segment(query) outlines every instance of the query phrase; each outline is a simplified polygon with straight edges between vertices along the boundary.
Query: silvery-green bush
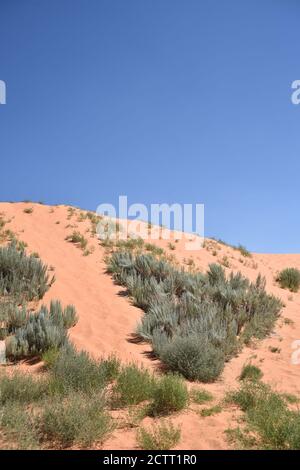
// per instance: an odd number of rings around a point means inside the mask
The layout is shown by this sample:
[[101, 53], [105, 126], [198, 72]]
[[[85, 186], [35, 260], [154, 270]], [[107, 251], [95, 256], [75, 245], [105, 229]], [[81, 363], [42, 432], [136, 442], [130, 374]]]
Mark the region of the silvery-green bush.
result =
[[240, 348], [254, 337], [259, 338], [265, 337], [272, 329], [282, 306], [279, 300], [265, 291], [265, 279], [259, 275], [255, 282], [251, 282], [239, 273], [226, 276], [222, 266], [215, 264], [210, 265], [207, 273], [189, 273], [177, 268], [164, 259], [156, 257], [152, 254], [135, 254], [121, 250], [113, 253], [108, 262], [108, 270], [112, 275], [116, 282], [126, 287], [135, 304], [143, 309], [145, 313], [136, 330], [136, 334], [143, 340], [151, 343], [155, 354], [166, 366], [192, 380], [212, 381], [218, 377], [224, 366], [224, 362], [239, 352]]

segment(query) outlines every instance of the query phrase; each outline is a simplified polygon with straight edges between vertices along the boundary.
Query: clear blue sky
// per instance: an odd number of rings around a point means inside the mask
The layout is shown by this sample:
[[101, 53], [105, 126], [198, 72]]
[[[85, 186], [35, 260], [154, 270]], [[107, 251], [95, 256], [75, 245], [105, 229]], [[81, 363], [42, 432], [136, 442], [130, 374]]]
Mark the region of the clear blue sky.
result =
[[47, 203], [67, 203], [94, 210], [102, 202], [116, 203], [119, 194], [128, 195], [129, 203], [205, 203], [206, 235], [214, 235], [235, 244], [240, 242], [252, 250], [266, 252], [299, 252], [300, 232], [299, 204], [300, 170], [300, 107], [291, 103], [291, 82], [300, 78], [300, 1], [294, 0], [0, 0], [0, 79], [7, 83], [7, 104], [0, 107], [0, 141], [1, 173], [0, 200], [42, 200]]

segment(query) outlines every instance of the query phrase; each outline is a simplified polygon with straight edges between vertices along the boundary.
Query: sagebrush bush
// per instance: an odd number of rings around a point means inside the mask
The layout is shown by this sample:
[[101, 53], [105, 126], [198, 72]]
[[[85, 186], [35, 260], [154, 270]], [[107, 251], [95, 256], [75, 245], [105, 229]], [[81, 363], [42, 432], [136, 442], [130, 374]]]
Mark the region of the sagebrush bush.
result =
[[150, 408], [150, 413], [155, 416], [158, 415], [165, 415], [182, 410], [187, 406], [189, 397], [188, 392], [186, 385], [183, 380], [179, 376], [169, 374], [159, 379], [154, 388], [153, 397], [153, 401]]
[[43, 440], [45, 439], [60, 443], [61, 447], [67, 447], [76, 444], [82, 446], [89, 446], [94, 442], [102, 442], [113, 429], [111, 418], [104, 410], [104, 400], [98, 395], [94, 397], [88, 397], [77, 392], [68, 396], [66, 400], [62, 402], [59, 398], [47, 404], [38, 419], [38, 423]]
[[286, 268], [280, 272], [277, 278], [277, 280], [282, 288], [284, 289], [288, 289], [293, 292], [297, 292], [299, 290], [300, 284], [300, 272], [298, 269], [294, 268]]
[[113, 396], [112, 401], [114, 406], [120, 406], [134, 405], [142, 402], [146, 400], [150, 400], [153, 396], [155, 384], [155, 380], [152, 374], [147, 370], [137, 366], [136, 364], [131, 364], [127, 366], [124, 366], [119, 375], [113, 390]]
[[193, 381], [212, 382], [219, 376], [223, 369], [224, 365], [224, 355], [221, 349], [214, 347], [211, 343], [201, 344], [199, 338], [195, 336], [191, 336], [189, 337], [177, 337], [164, 348], [161, 353], [161, 359], [169, 368], [171, 370], [179, 372], [188, 379]]
[[140, 254], [121, 250], [113, 253], [108, 261], [108, 269], [117, 283], [126, 287], [135, 304], [144, 310], [145, 314], [137, 328], [136, 332], [142, 340], [152, 343], [153, 351], [159, 359], [173, 371], [179, 372], [187, 378], [193, 380], [211, 381], [217, 379], [223, 368], [224, 362], [238, 353], [243, 343], [248, 343], [253, 337], [260, 338], [265, 337], [272, 329], [282, 306], [280, 301], [265, 291], [265, 280], [259, 275], [253, 284], [239, 273], [226, 276], [224, 270], [220, 265], [212, 264], [206, 274], [198, 273], [188, 273], [177, 268], [162, 258], [158, 258], [152, 254]]
[[[75, 307], [72, 305], [68, 305], [63, 309], [60, 301], [56, 300], [52, 300], [50, 304], [49, 312], [49, 316], [53, 322], [53, 323], [66, 329], [73, 327], [77, 324], [78, 320]], [[42, 307], [42, 310], [48, 314], [48, 311], [46, 307]]]
[[49, 311], [45, 306], [42, 306], [39, 312], [35, 313], [30, 312], [25, 314], [25, 319], [22, 326], [14, 329], [13, 335], [6, 338], [6, 351], [8, 357], [17, 358], [35, 356], [40, 356], [49, 349], [58, 349], [68, 342], [67, 329], [76, 324], [77, 320], [76, 312], [74, 307], [70, 305], [63, 309], [59, 301], [51, 302]]
[[167, 450], [171, 449], [177, 445], [180, 440], [181, 432], [179, 427], [175, 427], [172, 423], [162, 422], [161, 424], [157, 424], [152, 426], [152, 428], [146, 428], [142, 427], [138, 430], [137, 435], [137, 441], [140, 448], [146, 450]]
[[42, 263], [40, 259], [35, 258], [31, 256], [27, 256], [24, 251], [18, 251], [15, 243], [11, 243], [9, 246], [0, 248], [0, 295], [8, 295], [16, 297], [18, 300], [29, 301], [35, 299], [41, 299], [48, 289], [50, 284], [47, 272], [47, 266]]

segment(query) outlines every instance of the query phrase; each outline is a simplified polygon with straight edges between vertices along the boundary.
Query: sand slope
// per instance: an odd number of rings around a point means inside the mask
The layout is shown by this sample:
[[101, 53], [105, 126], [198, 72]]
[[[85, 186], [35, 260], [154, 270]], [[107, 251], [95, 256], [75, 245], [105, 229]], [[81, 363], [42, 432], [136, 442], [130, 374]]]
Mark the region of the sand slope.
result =
[[[37, 252], [45, 263], [53, 267], [56, 280], [44, 298], [42, 303], [47, 303], [52, 299], [60, 299], [64, 304], [71, 303], [75, 305], [79, 316], [79, 322], [70, 332], [70, 337], [77, 347], [87, 350], [96, 357], [113, 353], [118, 354], [122, 360], [138, 362], [155, 369], [155, 362], [151, 361], [146, 354], [150, 349], [149, 345], [134, 344], [128, 340], [134, 331], [142, 312], [131, 304], [130, 300], [122, 294], [122, 288], [115, 285], [110, 277], [105, 271], [105, 250], [91, 233], [91, 225], [89, 220], [80, 220], [81, 211], [77, 208], [72, 215], [66, 206], [50, 206], [27, 203], [0, 203], [0, 212], [5, 219], [9, 221], [5, 227], [15, 232], [19, 239], [27, 243], [29, 252]], [[292, 364], [292, 353], [296, 359], [297, 351], [292, 348], [294, 341], [300, 339], [300, 293], [293, 294], [279, 288], [274, 279], [276, 272], [286, 267], [296, 267], [300, 269], [300, 254], [287, 255], [253, 254], [252, 258], [242, 257], [239, 251], [213, 241], [207, 241], [205, 248], [197, 252], [186, 251], [184, 239], [174, 243], [175, 250], [169, 249], [167, 240], [157, 240], [156, 243], [183, 263], [189, 264], [191, 257], [197, 268], [205, 270], [211, 262], [220, 262], [225, 255], [231, 266], [225, 270], [239, 270], [246, 276], [254, 280], [259, 272], [267, 278], [267, 290], [284, 300], [285, 307], [274, 331], [270, 337], [257, 343], [250, 348], [245, 348], [239, 356], [227, 363], [221, 378], [217, 383], [203, 386], [214, 394], [217, 400], [222, 398], [227, 390], [232, 389], [237, 383], [237, 378], [244, 363], [250, 359], [262, 369], [265, 380], [281, 391], [300, 394], [300, 365]], [[189, 410], [172, 418], [173, 422], [182, 424], [182, 437], [179, 448], [192, 449], [218, 449], [229, 448], [223, 433], [225, 429], [236, 424], [232, 421], [237, 417], [237, 411], [225, 409], [222, 413], [206, 418], [199, 417], [199, 406], [193, 404]], [[128, 449], [135, 447], [135, 429], [117, 429], [103, 447]], [[88, 256], [83, 256], [83, 251], [64, 239], [74, 230], [78, 230], [89, 239], [89, 246], [95, 250]], [[24, 209], [32, 206], [33, 212], [29, 214], [25, 213]], [[271, 352], [270, 347], [279, 348], [280, 352]], [[146, 423], [152, 421], [147, 417]]]

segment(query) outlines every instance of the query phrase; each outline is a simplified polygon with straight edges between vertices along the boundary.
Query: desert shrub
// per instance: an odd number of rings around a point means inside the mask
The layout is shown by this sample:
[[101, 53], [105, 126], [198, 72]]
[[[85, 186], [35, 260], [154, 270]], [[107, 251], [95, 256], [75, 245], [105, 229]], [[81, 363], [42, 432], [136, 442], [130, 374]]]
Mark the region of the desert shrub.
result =
[[12, 333], [17, 329], [25, 325], [27, 320], [27, 312], [25, 306], [21, 307], [18, 307], [15, 302], [11, 301], [7, 301], [3, 300], [5, 301], [0, 301], [0, 338], [5, 339], [5, 337]]
[[41, 358], [44, 363], [45, 368], [50, 370], [50, 368], [51, 370], [58, 359], [60, 352], [60, 350], [56, 348], [52, 348], [47, 350], [43, 353]]
[[74, 391], [82, 391], [87, 393], [91, 393], [96, 390], [101, 390], [104, 388], [106, 379], [101, 364], [92, 359], [87, 352], [82, 351], [78, 352], [69, 345], [61, 349], [59, 356], [52, 366], [52, 390], [61, 393], [68, 393]]
[[16, 372], [11, 375], [6, 374], [0, 375], [0, 404], [3, 405], [9, 402], [28, 403], [33, 402], [39, 400], [45, 396], [47, 392], [48, 383], [47, 380], [41, 379], [34, 379], [31, 375], [17, 372]]
[[300, 272], [298, 269], [294, 268], [286, 268], [280, 272], [277, 278], [277, 280], [279, 283], [281, 288], [286, 289], [286, 288], [293, 292], [297, 292], [299, 290], [300, 284]]
[[79, 232], [77, 231], [73, 231], [72, 234], [68, 235], [66, 238], [66, 240], [79, 246], [82, 250], [86, 249], [88, 242], [86, 238]]
[[89, 446], [94, 442], [102, 442], [113, 429], [111, 418], [104, 410], [104, 399], [98, 395], [94, 397], [83, 395], [77, 392], [68, 396], [66, 400], [62, 402], [59, 398], [47, 404], [38, 420], [41, 435], [43, 440], [45, 439], [60, 443], [62, 447], [67, 447], [76, 444], [82, 446]]
[[[49, 315], [53, 322], [55, 324], [65, 329], [68, 329], [75, 326], [77, 324], [78, 320], [75, 307], [72, 305], [68, 305], [63, 309], [60, 301], [56, 300], [52, 300], [50, 304]], [[46, 312], [48, 312], [45, 306], [41, 308]]]
[[122, 368], [118, 377], [114, 388], [112, 401], [114, 406], [120, 407], [125, 406], [138, 404], [146, 400], [150, 400], [153, 396], [155, 385], [154, 378], [148, 370], [141, 368], [134, 364], [131, 364]]
[[239, 377], [239, 380], [249, 380], [256, 381], [261, 379], [263, 375], [263, 374], [260, 368], [251, 364], [249, 364], [244, 366]]
[[123, 250], [134, 250], [143, 248], [144, 244], [144, 240], [140, 237], [136, 238], [129, 238], [125, 240], [118, 240], [116, 243], [116, 247]]
[[177, 337], [164, 348], [161, 354], [162, 361], [172, 370], [179, 372], [186, 378], [190, 380], [195, 380], [205, 382], [212, 382], [218, 377], [222, 370], [224, 365], [224, 355], [222, 350], [216, 348], [209, 344], [201, 344], [199, 338], [195, 336], [188, 337]]
[[147, 429], [143, 427], [140, 428], [137, 433], [137, 441], [140, 448], [146, 450], [168, 450], [176, 446], [180, 440], [181, 432], [179, 427], [175, 427], [172, 423], [165, 422], [155, 425]]
[[262, 400], [267, 391], [267, 386], [261, 382], [255, 381], [244, 381], [239, 389], [233, 391], [228, 393], [226, 397], [226, 402], [231, 402], [239, 406], [243, 412], [247, 411], [255, 406], [258, 401]]
[[34, 211], [33, 207], [28, 207], [30, 208], [25, 208], [23, 211], [24, 213], [29, 214], [33, 213], [33, 209]]
[[105, 382], [110, 382], [114, 380], [118, 377], [120, 370], [120, 361], [116, 356], [112, 355], [111, 355], [106, 358], [101, 360], [100, 365], [100, 370], [101, 374], [103, 377]]
[[39, 432], [32, 415], [28, 410], [24, 408], [24, 404], [12, 401], [8, 401], [5, 405], [0, 407], [1, 421], [1, 435], [2, 439], [1, 448], [11, 450], [32, 450], [39, 449]]
[[157, 246], [157, 245], [149, 243], [146, 243], [145, 246], [146, 251], [148, 251], [152, 253], [154, 255], [158, 256], [162, 256], [164, 254], [164, 250], [160, 247]]
[[41, 311], [36, 314], [30, 313], [27, 319], [26, 325], [16, 330], [15, 334], [6, 338], [6, 353], [8, 357], [17, 358], [25, 357], [40, 356], [49, 349], [55, 348], [59, 348], [67, 342], [67, 334], [65, 329], [55, 324], [47, 315], [44, 311]]
[[[260, 449], [266, 449], [299, 450], [300, 446], [300, 411], [291, 411], [288, 406], [284, 396], [274, 391], [268, 386], [260, 382], [245, 381], [239, 389], [231, 393], [227, 399], [238, 405], [246, 413], [245, 418], [248, 430], [253, 433], [254, 438], [252, 445]], [[245, 434], [246, 430], [242, 429], [239, 434], [240, 440]]]
[[295, 404], [299, 403], [300, 399], [296, 395], [288, 393], [282, 393], [281, 395], [284, 400], [289, 404]]
[[68, 342], [67, 335], [67, 329], [75, 324], [77, 320], [75, 308], [71, 305], [68, 306], [63, 310], [60, 302], [55, 301], [51, 303], [49, 311], [44, 305], [37, 313], [26, 313], [22, 326], [14, 329], [14, 334], [6, 339], [6, 344], [7, 356], [17, 358], [35, 356], [40, 356], [49, 349], [58, 349]]
[[49, 278], [47, 272], [47, 266], [42, 263], [41, 260], [30, 256], [27, 256], [24, 251], [18, 251], [14, 242], [7, 247], [0, 248], [0, 295], [8, 295], [17, 297], [19, 299], [25, 300], [41, 299], [49, 287]]
[[259, 274], [255, 282], [251, 282], [239, 273], [227, 275], [221, 265], [211, 264], [206, 274], [196, 272], [189, 273], [179, 269], [165, 260], [149, 253], [143, 254], [120, 250], [113, 253], [108, 260], [107, 268], [117, 283], [127, 288], [128, 294], [132, 297], [134, 304], [143, 309], [145, 313], [136, 331], [140, 338], [152, 344], [154, 354], [172, 371], [179, 372], [187, 378], [193, 380], [202, 380], [208, 382], [216, 379], [222, 371], [224, 363], [239, 352], [243, 344], [248, 343], [253, 337], [262, 338], [270, 333], [279, 315], [282, 304], [277, 298], [266, 293], [264, 280]]
[[245, 247], [242, 245], [238, 245], [237, 249], [239, 250], [242, 255], [242, 256], [246, 257], [250, 257], [252, 256], [250, 251]]
[[209, 392], [204, 389], [193, 389], [191, 393], [191, 397], [194, 402], [198, 404], [202, 404], [207, 402], [213, 400], [213, 395]]
[[160, 379], [156, 384], [154, 390], [153, 397], [153, 401], [151, 405], [150, 411], [152, 415], [166, 415], [184, 409], [187, 405], [189, 396], [186, 385], [183, 380], [179, 377], [175, 375], [168, 374]]

